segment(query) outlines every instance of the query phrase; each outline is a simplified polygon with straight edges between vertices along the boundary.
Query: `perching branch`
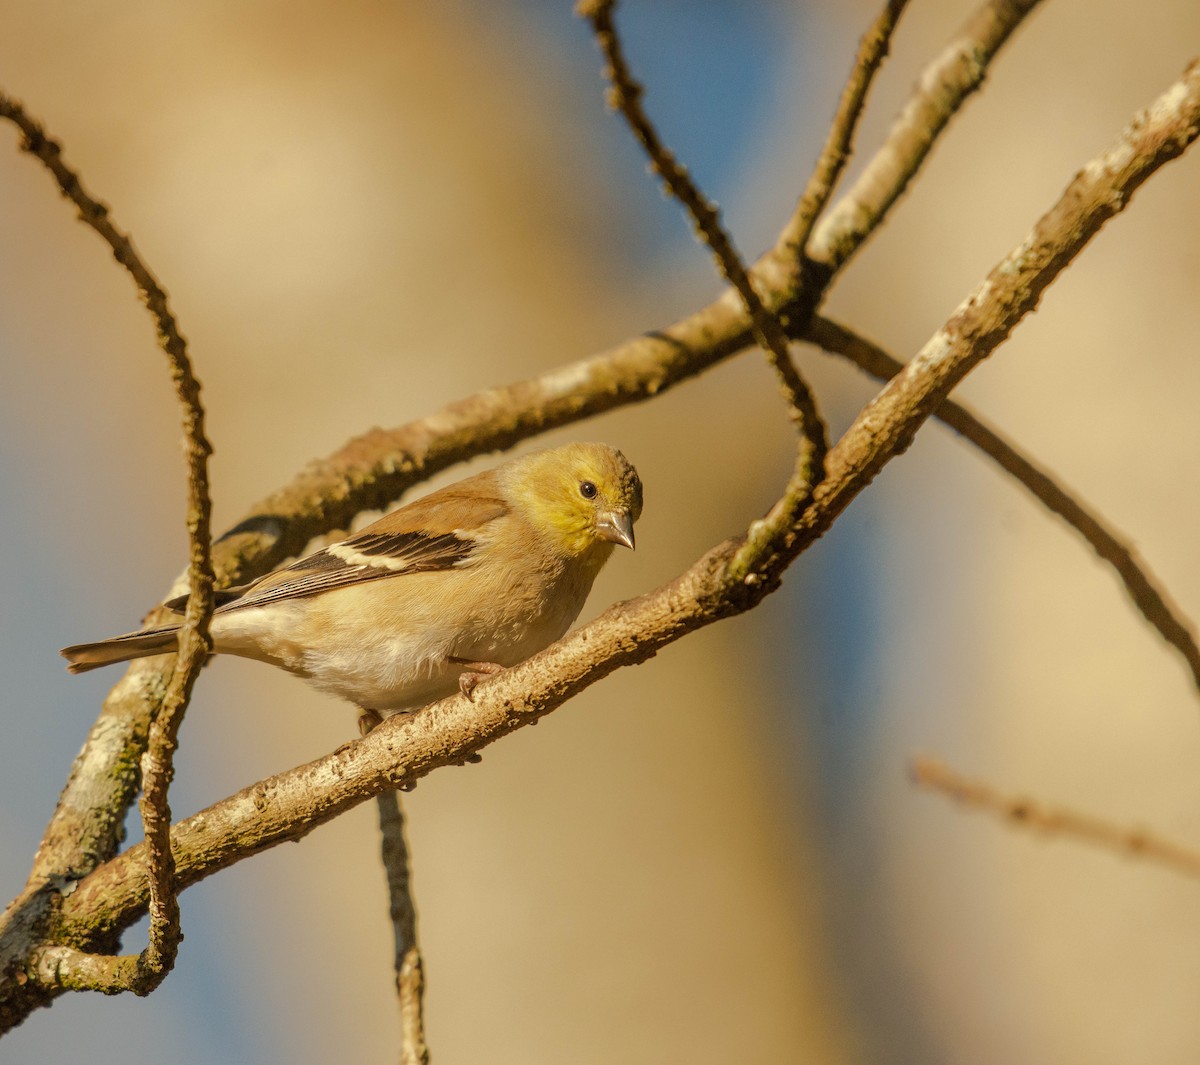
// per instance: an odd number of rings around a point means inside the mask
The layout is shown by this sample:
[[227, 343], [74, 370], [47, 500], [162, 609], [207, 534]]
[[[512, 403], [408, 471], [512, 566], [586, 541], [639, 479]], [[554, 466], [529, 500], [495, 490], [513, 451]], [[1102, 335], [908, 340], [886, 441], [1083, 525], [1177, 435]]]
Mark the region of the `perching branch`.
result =
[[143, 799], [140, 806], [149, 859], [147, 865], [150, 922], [148, 944], [139, 955], [91, 959], [99, 991], [131, 990], [145, 995], [157, 987], [173, 967], [182, 936], [169, 839], [171, 820], [168, 798], [177, 735], [196, 679], [211, 650], [208, 627], [214, 604], [207, 461], [212, 449], [204, 434], [204, 415], [199, 386], [165, 292], [136, 252], [129, 237], [110, 220], [108, 207], [88, 194], [75, 172], [62, 161], [61, 149], [25, 111], [18, 102], [0, 93], [0, 116], [13, 122], [22, 132], [21, 148], [39, 159], [53, 175], [62, 193], [78, 207], [80, 220], [98, 233], [133, 279], [155, 322], [159, 344], [167, 355], [183, 416], [188, 471], [189, 603], [179, 635], [179, 651], [172, 676], [150, 728], [142, 764]]
[[958, 773], [938, 760], [918, 757], [910, 765], [913, 781], [923, 788], [937, 792], [961, 804], [993, 813], [1013, 824], [1051, 836], [1063, 836], [1119, 853], [1157, 863], [1192, 877], [1200, 877], [1200, 850], [1164, 839], [1139, 828], [1116, 825], [1091, 815], [1056, 807], [1030, 799], [1007, 796], [987, 785]]

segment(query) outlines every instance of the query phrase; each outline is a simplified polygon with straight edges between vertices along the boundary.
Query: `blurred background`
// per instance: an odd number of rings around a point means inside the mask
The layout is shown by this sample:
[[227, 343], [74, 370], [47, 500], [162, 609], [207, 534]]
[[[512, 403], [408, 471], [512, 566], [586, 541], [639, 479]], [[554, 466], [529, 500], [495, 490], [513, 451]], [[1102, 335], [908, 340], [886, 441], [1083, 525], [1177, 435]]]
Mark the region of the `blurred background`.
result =
[[[427, 1022], [435, 1062], [1119, 1062], [1192, 1063], [1200, 1057], [1200, 885], [1148, 865], [1015, 831], [912, 789], [906, 760], [924, 751], [1004, 787], [1200, 843], [1200, 712], [1184, 669], [1135, 616], [1113, 577], [1062, 527], [944, 429], [930, 424], [757, 612], [685, 639], [643, 667], [612, 676], [544, 722], [488, 749], [480, 766], [434, 773], [407, 800], [428, 985]], [[126, 3], [116, 10], [77, 0], [9, 5], [0, 44], [0, 85], [41, 118], [168, 288], [206, 390], [217, 528], [226, 528], [302, 466], [373, 425], [401, 425], [479, 388], [527, 377], [675, 320], [719, 292], [712, 268], [603, 99], [590, 33], [564, 2]], [[56, 648], [133, 627], [185, 564], [179, 422], [163, 359], [130, 282], [5, 127], [0, 133], [0, 531], [1, 666], [9, 692], [0, 757], [0, 887], [17, 893], [69, 766], [115, 673], [67, 677]], [[1190, 614], [1200, 613], [1194, 474], [1200, 331], [1200, 161], [1194, 153], [1155, 177], [961, 393], [1125, 530]], [[369, 804], [291, 846], [274, 849], [186, 892], [181, 963], [148, 1001], [67, 995], [4, 1039], [0, 1060], [251, 1062], [394, 1061], [397, 1035], [386, 897]], [[908, 358], [1091, 158], [1200, 51], [1200, 8], [1192, 1], [1057, 0], [1028, 20], [889, 224], [842, 277], [828, 309]], [[815, 158], [872, 3], [628, 0], [618, 16], [651, 113], [752, 256], [771, 243]], [[613, 560], [584, 615], [661, 583], [770, 505], [791, 466], [792, 438], [763, 359], [751, 351], [657, 400], [551, 436], [609, 440], [636, 462], [648, 489], [637, 554]], [[205, 674], [184, 729], [172, 806], [181, 817], [254, 780], [322, 755], [354, 735], [355, 712], [257, 664], [218, 660]], [[863, 156], [877, 143], [917, 76], [975, 4], [913, 0], [858, 137]], [[803, 352], [828, 417], [839, 432], [875, 389], [848, 369]]]

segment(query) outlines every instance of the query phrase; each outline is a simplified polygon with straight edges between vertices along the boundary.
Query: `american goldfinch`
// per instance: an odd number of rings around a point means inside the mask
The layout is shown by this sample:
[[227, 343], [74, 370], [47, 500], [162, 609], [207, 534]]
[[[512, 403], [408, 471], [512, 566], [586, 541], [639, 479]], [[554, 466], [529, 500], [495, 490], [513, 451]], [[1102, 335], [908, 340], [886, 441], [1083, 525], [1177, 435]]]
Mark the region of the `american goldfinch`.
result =
[[[469, 694], [478, 680], [529, 657], [562, 636], [578, 615], [596, 577], [617, 544], [634, 548], [634, 524], [642, 511], [642, 486], [636, 471], [620, 452], [604, 444], [576, 443], [523, 456], [439, 490], [398, 509], [355, 534], [242, 587], [220, 591], [211, 624], [214, 651], [267, 662], [295, 674], [375, 715], [416, 708], [460, 689]], [[63, 649], [71, 673], [176, 649], [178, 623]], [[184, 598], [167, 604], [182, 613]]]

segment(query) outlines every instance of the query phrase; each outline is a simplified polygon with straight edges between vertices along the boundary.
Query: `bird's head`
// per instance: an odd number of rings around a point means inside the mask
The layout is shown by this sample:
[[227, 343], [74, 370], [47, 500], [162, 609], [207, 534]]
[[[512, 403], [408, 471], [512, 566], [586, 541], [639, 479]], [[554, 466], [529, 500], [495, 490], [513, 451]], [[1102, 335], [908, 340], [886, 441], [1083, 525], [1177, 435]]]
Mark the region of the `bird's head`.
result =
[[511, 467], [513, 495], [525, 509], [535, 527], [543, 531], [559, 552], [577, 558], [600, 549], [601, 561], [616, 543], [634, 549], [634, 524], [642, 512], [642, 486], [636, 470], [618, 450], [603, 444], [576, 443], [526, 456]]

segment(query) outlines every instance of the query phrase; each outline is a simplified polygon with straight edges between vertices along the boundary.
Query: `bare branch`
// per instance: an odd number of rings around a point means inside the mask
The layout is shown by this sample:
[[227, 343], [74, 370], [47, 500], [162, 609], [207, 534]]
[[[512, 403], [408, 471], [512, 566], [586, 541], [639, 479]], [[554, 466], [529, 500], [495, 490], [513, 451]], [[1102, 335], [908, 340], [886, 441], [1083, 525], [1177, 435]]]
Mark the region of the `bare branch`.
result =
[[764, 305], [732, 241], [723, 228], [717, 207], [704, 195], [659, 136], [642, 107], [643, 87], [632, 79], [612, 17], [616, 0], [585, 0], [577, 7], [580, 14], [590, 20], [598, 43], [606, 59], [605, 74], [611, 85], [609, 104], [623, 116], [671, 195], [683, 205], [692, 219], [698, 238], [710, 249], [722, 275], [739, 294], [752, 324], [753, 334], [777, 372], [792, 417], [801, 436], [800, 476], [809, 490], [821, 479], [828, 435], [812, 392], [788, 355], [788, 338], [777, 316]]
[[182, 937], [170, 844], [171, 817], [168, 799], [176, 740], [194, 683], [211, 649], [208, 627], [213, 608], [214, 576], [211, 555], [211, 505], [206, 464], [212, 449], [204, 434], [204, 414], [197, 381], [165, 291], [137, 253], [128, 235], [111, 222], [108, 207], [88, 194], [76, 173], [62, 161], [60, 144], [46, 136], [40, 124], [28, 116], [20, 104], [0, 92], [0, 116], [13, 122], [23, 133], [21, 147], [41, 161], [53, 175], [64, 195], [77, 206], [80, 220], [98, 233], [133, 279], [154, 320], [159, 344], [167, 355], [183, 416], [188, 468], [189, 602], [179, 637], [179, 653], [173, 675], [150, 728], [148, 747], [142, 759], [143, 799], [140, 807], [149, 854], [150, 922], [148, 946], [136, 957], [96, 959], [95, 965], [102, 970], [105, 959], [112, 965], [109, 977], [103, 980], [105, 991], [124, 980], [126, 988], [145, 995], [158, 986], [173, 966]]
[[[935, 416], [968, 440], [1028, 489], [1041, 503], [1071, 526], [1088, 542], [1099, 557], [1113, 567], [1140, 613], [1185, 659], [1196, 686], [1200, 690], [1200, 649], [1197, 645], [1194, 626], [1120, 534], [1110, 528], [1101, 517], [1060, 484], [1053, 476], [987, 425], [978, 416], [948, 398], [937, 407]], [[841, 355], [880, 380], [889, 380], [904, 369], [904, 364], [867, 339], [832, 321], [817, 315], [811, 323], [808, 339], [830, 353]]]
[[[744, 607], [732, 603], [721, 592], [729, 582], [724, 566], [737, 544], [733, 540], [709, 552], [684, 574], [655, 592], [615, 606], [543, 652], [479, 684], [470, 701], [458, 694], [412, 714], [389, 717], [361, 740], [313, 762], [251, 786], [176, 825], [172, 836], [181, 886], [189, 885], [251, 854], [283, 841], [304, 837], [310, 830], [386, 789], [405, 788], [442, 765], [456, 765], [498, 739], [539, 719], [618, 667], [647, 660], [670, 641]], [[95, 870], [60, 901], [61, 931], [73, 940], [111, 934], [144, 912], [146, 897], [143, 877], [144, 845], [138, 844]]]
[[139, 982], [139, 955], [117, 956], [83, 951], [71, 946], [55, 945], [39, 949], [30, 966], [36, 980], [48, 987], [58, 987], [64, 990], [101, 992], [107, 994], [118, 994], [129, 990]]
[[936, 60], [923, 71], [913, 94], [894, 122], [886, 140], [845, 195], [817, 225], [807, 248], [808, 257], [830, 270], [840, 269], [878, 227], [919, 169], [944, 129], [969, 96], [981, 86], [993, 58], [1024, 19], [1036, 8], [1040, 0], [989, 0], [974, 14]]
[[425, 1035], [423, 1010], [424, 976], [423, 960], [417, 937], [415, 905], [411, 891], [409, 854], [405, 833], [405, 820], [398, 792], [391, 788], [376, 795], [382, 841], [382, 857], [389, 890], [390, 910], [395, 942], [395, 983], [401, 1016], [402, 1032], [401, 1065], [428, 1065], [430, 1057]]
[[1116, 825], [1094, 816], [1050, 805], [1030, 799], [1007, 796], [983, 783], [962, 775], [936, 759], [918, 758], [911, 763], [910, 770], [914, 782], [925, 789], [938, 792], [957, 802], [990, 812], [1014, 824], [1048, 835], [1063, 836], [1162, 865], [1189, 876], [1200, 878], [1200, 850], [1170, 841], [1139, 828]]
[[843, 90], [835, 117], [815, 168], [791, 218], [778, 239], [777, 250], [797, 260], [803, 255], [815, 221], [826, 205], [851, 154], [854, 135], [872, 82], [887, 55], [892, 35], [909, 0], [888, 0], [884, 8], [862, 38], [850, 77]]

